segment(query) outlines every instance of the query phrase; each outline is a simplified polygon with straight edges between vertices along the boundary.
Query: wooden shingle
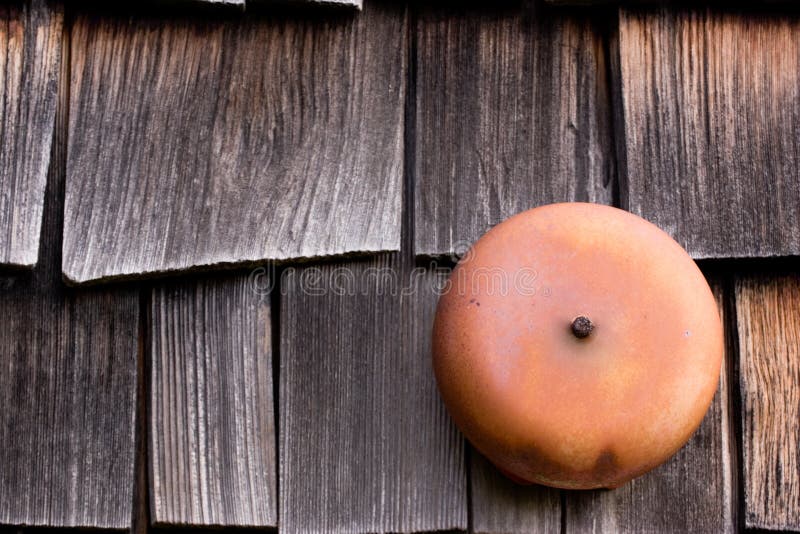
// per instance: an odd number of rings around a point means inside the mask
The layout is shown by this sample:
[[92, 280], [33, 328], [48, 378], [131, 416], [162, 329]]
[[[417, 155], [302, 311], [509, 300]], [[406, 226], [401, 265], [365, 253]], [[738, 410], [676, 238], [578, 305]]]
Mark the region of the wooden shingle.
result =
[[67, 72], [63, 70], [45, 202], [41, 259], [35, 271], [0, 279], [0, 448], [0, 525], [30, 525], [119, 529], [130, 529], [133, 512], [137, 359], [139, 351], [139, 294], [135, 289], [120, 287], [104, 290], [65, 290], [60, 278], [60, 249], [66, 152]]
[[471, 506], [473, 525], [473, 531], [477, 534], [544, 534], [561, 531], [562, 510], [559, 490], [538, 485], [523, 486], [513, 482], [499, 472], [490, 462], [474, 449], [472, 449], [470, 467], [471, 489]]
[[37, 262], [47, 173], [53, 136], [56, 108], [58, 78], [61, 56], [63, 18], [63, 6], [61, 2], [42, 0], [4, 2], [0, 9], [0, 85], [0, 129], [3, 133], [0, 148], [0, 264], [31, 267]]
[[168, 282], [153, 290], [151, 308], [150, 444], [152, 523], [203, 526], [267, 527], [277, 525], [277, 467], [273, 396], [269, 296], [246, 274], [179, 283]]
[[745, 517], [747, 527], [783, 530], [800, 530], [800, 278], [794, 274], [785, 276], [769, 275], [740, 277], [736, 284], [736, 305], [740, 351], [740, 383], [742, 403]]
[[0, 296], [0, 306], [7, 315], [0, 325], [0, 403], [3, 407], [0, 421], [0, 524], [127, 529], [131, 523], [134, 486], [134, 435], [138, 310], [138, 293], [117, 289], [109, 291], [60, 292], [53, 285], [32, 287], [37, 281], [35, 275], [33, 280], [3, 280], [5, 288]]
[[422, 256], [461, 252], [488, 229], [513, 214], [538, 205], [561, 201], [584, 201], [611, 203], [613, 175], [610, 109], [601, 23], [588, 16], [566, 14], [496, 3], [488, 7], [422, 7], [417, 23], [415, 153], [415, 253]]
[[800, 255], [800, 94], [797, 90], [797, 73], [800, 68], [800, 18], [795, 14], [740, 13], [717, 9], [688, 10], [665, 7], [646, 11], [622, 9], [619, 14], [619, 64], [617, 85], [624, 125], [618, 133], [622, 206], [667, 230], [696, 258]]
[[[280, 428], [280, 529], [285, 532], [404, 532], [467, 529], [467, 495], [463, 440], [450, 421], [437, 391], [431, 366], [430, 333], [437, 296], [432, 289], [439, 274], [429, 271], [415, 278], [399, 267], [394, 255], [383, 255], [373, 260], [301, 268], [283, 277], [283, 296], [281, 310]], [[400, 288], [412, 289], [402, 295]]]
[[242, 17], [176, 18], [119, 17], [79, 14], [72, 28], [72, 81], [63, 272], [72, 283], [274, 259], [303, 258], [399, 248], [407, 29], [405, 6], [373, 1], [361, 14], [306, 11]]

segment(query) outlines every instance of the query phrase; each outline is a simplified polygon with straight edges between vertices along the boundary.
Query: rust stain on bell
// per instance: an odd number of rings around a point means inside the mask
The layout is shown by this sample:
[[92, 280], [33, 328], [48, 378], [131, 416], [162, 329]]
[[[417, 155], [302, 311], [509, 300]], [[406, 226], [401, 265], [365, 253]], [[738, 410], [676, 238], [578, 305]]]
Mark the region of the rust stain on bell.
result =
[[661, 464], [681, 448], [699, 426], [717, 390], [724, 345], [721, 321], [712, 292], [693, 260], [672, 238], [652, 224], [627, 212], [606, 206], [578, 203], [547, 205], [513, 216], [484, 235], [456, 267], [438, 305], [433, 334], [433, 362], [439, 389], [451, 416], [474, 446], [512, 479], [563, 488], [617, 487]]

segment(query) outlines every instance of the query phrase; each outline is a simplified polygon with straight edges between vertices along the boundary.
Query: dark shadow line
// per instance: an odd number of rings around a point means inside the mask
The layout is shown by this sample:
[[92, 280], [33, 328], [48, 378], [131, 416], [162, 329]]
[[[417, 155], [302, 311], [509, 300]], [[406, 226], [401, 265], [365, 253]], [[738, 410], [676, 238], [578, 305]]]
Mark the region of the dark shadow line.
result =
[[730, 461], [731, 483], [731, 512], [734, 532], [744, 532], [745, 522], [744, 474], [743, 441], [744, 437], [742, 416], [743, 402], [740, 384], [740, 347], [738, 335], [738, 313], [736, 307], [735, 282], [733, 275], [727, 275], [724, 280], [723, 291], [723, 302], [725, 318], [726, 346], [729, 357], [726, 361], [726, 379], [728, 383], [728, 425], [730, 432], [728, 437]]
[[141, 285], [139, 289], [139, 344], [137, 368], [136, 460], [135, 472], [136, 480], [134, 495], [134, 501], [132, 527], [132, 534], [145, 534], [149, 531], [150, 515], [149, 468], [149, 412], [151, 356], [150, 305], [151, 294], [149, 286]]
[[472, 447], [464, 437], [463, 439], [463, 445], [465, 449], [465, 469], [467, 493], [467, 532], [471, 534], [474, 533], [473, 493], [472, 480], [472, 460], [473, 451]]
[[627, 150], [621, 76], [619, 41], [619, 16], [617, 8], [612, 8], [607, 15], [607, 23], [603, 29], [607, 32], [604, 36], [606, 60], [606, 79], [609, 104], [611, 143], [611, 168], [612, 206], [627, 210], [629, 205], [627, 191], [628, 186], [627, 167]]
[[276, 266], [269, 270], [275, 278], [269, 282], [272, 287], [269, 295], [271, 328], [272, 372], [274, 428], [275, 451], [275, 496], [276, 524], [280, 525], [280, 513], [281, 509], [280, 502], [280, 453], [280, 374], [281, 352], [281, 309], [282, 301], [281, 294], [282, 290], [281, 283], [284, 267]]
[[415, 255], [416, 175], [416, 121], [417, 103], [416, 98], [417, 58], [418, 46], [416, 29], [417, 25], [418, 5], [414, 3], [407, 3], [406, 29], [407, 33], [406, 62], [407, 71], [404, 110], [404, 129], [403, 188], [401, 234], [401, 264], [407, 267], [413, 264]]

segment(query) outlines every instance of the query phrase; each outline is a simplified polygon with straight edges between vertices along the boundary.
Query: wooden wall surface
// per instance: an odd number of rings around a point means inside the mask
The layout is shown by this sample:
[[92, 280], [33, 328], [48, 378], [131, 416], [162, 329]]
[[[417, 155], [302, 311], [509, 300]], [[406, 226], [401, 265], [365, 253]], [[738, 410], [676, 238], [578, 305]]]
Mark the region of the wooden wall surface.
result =
[[[3, 146], [0, 152], [0, 264], [37, 264], [33, 270], [0, 272], [0, 532], [36, 532], [35, 525], [160, 532], [212, 527], [339, 532], [741, 532], [747, 529], [800, 530], [800, 376], [797, 347], [800, 342], [800, 178], [798, 174], [798, 19], [793, 9], [665, 6], [558, 8], [539, 2], [429, 5], [368, 0], [362, 12], [288, 7], [210, 8], [202, 13], [111, 10], [38, 0], [17, 0], [0, 10]], [[434, 255], [445, 263], [493, 224], [529, 206], [563, 200], [584, 200], [625, 207], [660, 224], [697, 257], [723, 260], [703, 263], [720, 304], [728, 345], [718, 394], [701, 428], [677, 455], [657, 470], [617, 490], [581, 493], [513, 485], [464, 442], [439, 400], [430, 367], [430, 331], [438, 285], [447, 274], [426, 259]], [[176, 276], [190, 270], [234, 267], [232, 272]], [[174, 277], [131, 284], [117, 278]], [[68, 283], [108, 282], [98, 288], [68, 287]], [[250, 270], [267, 258], [289, 262]], [[310, 293], [301, 278], [319, 276]]]
[[[131, 525], [134, 484], [137, 361], [141, 357], [138, 290], [129, 286], [70, 290], [61, 283], [60, 268], [62, 217], [65, 173], [68, 70], [59, 57], [57, 76], [55, 134], [49, 160], [48, 184], [43, 201], [43, 239], [37, 267], [33, 271], [0, 275], [0, 488], [0, 525], [21, 525], [125, 529]], [[62, 39], [59, 21], [57, 38], [50, 35], [50, 29], [40, 28], [39, 39]], [[55, 13], [60, 13], [63, 6], [51, 5]], [[59, 55], [67, 50], [58, 43]]]

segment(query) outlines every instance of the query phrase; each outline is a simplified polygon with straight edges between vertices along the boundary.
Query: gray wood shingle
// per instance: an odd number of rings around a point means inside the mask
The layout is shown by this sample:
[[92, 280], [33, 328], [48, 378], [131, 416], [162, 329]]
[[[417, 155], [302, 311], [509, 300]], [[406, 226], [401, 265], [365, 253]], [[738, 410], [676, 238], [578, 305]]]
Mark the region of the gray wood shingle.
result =
[[669, 231], [696, 258], [800, 255], [800, 94], [797, 90], [797, 73], [800, 68], [800, 18], [795, 14], [740, 13], [717, 9], [690, 9], [666, 8], [643, 10], [619, 10], [619, 66], [617, 83], [625, 126], [618, 134], [622, 206]]
[[254, 527], [277, 526], [277, 465], [273, 394], [269, 297], [245, 274], [178, 283], [168, 282], [153, 290], [151, 308], [150, 448], [151, 468], [151, 521], [155, 524]]
[[407, 27], [404, 5], [373, 1], [360, 15], [310, 11], [234, 17], [161, 19], [144, 17], [126, 18], [79, 14], [73, 26], [71, 106], [63, 272], [72, 283], [274, 259], [284, 259], [399, 249]]
[[415, 252], [419, 255], [447, 254], [460, 251], [494, 225], [516, 213], [541, 204], [572, 200], [612, 203], [612, 165], [610, 103], [607, 88], [604, 43], [600, 23], [592, 22], [592, 17], [501, 4], [488, 7], [422, 7], [417, 26], [415, 157]]
[[486, 459], [472, 448], [470, 469], [471, 485], [471, 506], [473, 522], [473, 531], [477, 534], [498, 534], [505, 533], [546, 534], [561, 531], [562, 510], [559, 490], [537, 485], [523, 486], [513, 482], [503, 475]]
[[32, 267], [38, 258], [43, 206], [48, 165], [52, 143], [56, 108], [58, 75], [61, 56], [63, 17], [63, 6], [60, 2], [43, 0], [5, 2], [0, 8], [0, 128], [3, 142], [0, 146], [0, 264]]
[[[467, 498], [463, 440], [450, 421], [436, 389], [431, 366], [430, 333], [437, 295], [432, 290], [439, 275], [429, 270], [410, 284], [403, 284], [409, 272], [399, 268], [395, 256], [383, 255], [373, 260], [307, 267], [284, 277], [281, 317], [280, 424], [280, 527], [283, 532], [409, 532], [467, 528]], [[395, 292], [401, 286], [415, 289], [403, 296]]]

